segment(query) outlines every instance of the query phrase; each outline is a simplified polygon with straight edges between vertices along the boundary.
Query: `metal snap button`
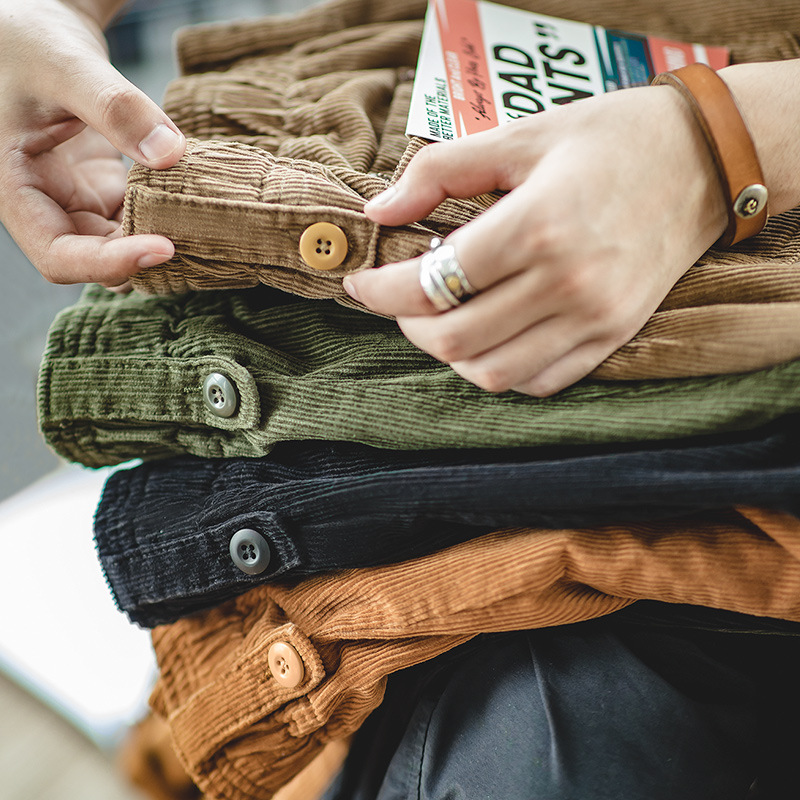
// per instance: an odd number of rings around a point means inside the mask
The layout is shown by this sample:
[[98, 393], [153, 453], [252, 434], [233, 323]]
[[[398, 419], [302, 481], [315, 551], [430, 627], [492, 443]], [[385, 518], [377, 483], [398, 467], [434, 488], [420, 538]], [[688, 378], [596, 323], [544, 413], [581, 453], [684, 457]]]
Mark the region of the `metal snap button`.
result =
[[294, 647], [287, 643], [278, 641], [272, 644], [268, 652], [268, 663], [270, 671], [278, 684], [286, 688], [294, 688], [302, 682], [304, 675], [304, 667], [302, 659]]
[[302, 234], [299, 243], [300, 254], [306, 264], [315, 269], [322, 270], [329, 270], [338, 267], [346, 258], [348, 250], [348, 242], [344, 231], [334, 224], [327, 222], [319, 222], [311, 225]]
[[262, 573], [270, 563], [271, 555], [269, 546], [263, 535], [252, 529], [241, 529], [232, 536], [229, 545], [229, 552], [232, 560], [238, 569], [247, 574], [254, 575]]
[[203, 389], [203, 396], [204, 402], [209, 411], [216, 416], [224, 418], [230, 417], [235, 412], [238, 405], [238, 394], [234, 385], [224, 374], [214, 372], [208, 375], [204, 382]]
[[733, 209], [735, 214], [742, 219], [746, 219], [756, 215], [765, 207], [768, 199], [768, 189], [762, 184], [753, 184], [744, 188], [739, 194], [734, 202]]

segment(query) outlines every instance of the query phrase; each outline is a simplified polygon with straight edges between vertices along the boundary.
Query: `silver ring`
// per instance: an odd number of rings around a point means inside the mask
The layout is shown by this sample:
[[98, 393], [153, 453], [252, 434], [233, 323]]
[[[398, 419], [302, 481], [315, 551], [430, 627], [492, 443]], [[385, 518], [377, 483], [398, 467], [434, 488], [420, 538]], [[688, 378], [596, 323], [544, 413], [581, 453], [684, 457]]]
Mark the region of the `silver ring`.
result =
[[437, 310], [444, 311], [454, 308], [472, 297], [477, 291], [468, 280], [457, 259], [454, 247], [443, 243], [440, 238], [434, 237], [431, 241], [431, 249], [422, 256], [419, 275], [420, 284], [426, 295]]

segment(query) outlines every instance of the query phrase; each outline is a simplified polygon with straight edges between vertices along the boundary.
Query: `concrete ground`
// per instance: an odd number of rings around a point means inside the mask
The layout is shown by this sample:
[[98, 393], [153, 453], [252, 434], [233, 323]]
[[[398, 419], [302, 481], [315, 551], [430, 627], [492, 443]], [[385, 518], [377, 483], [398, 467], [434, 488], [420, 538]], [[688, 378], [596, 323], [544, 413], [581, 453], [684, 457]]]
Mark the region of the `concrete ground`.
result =
[[51, 709], [41, 703], [18, 685], [0, 674], [0, 786], [4, 800], [145, 800], [144, 796], [128, 785], [118, 774], [112, 757], [103, 752]]

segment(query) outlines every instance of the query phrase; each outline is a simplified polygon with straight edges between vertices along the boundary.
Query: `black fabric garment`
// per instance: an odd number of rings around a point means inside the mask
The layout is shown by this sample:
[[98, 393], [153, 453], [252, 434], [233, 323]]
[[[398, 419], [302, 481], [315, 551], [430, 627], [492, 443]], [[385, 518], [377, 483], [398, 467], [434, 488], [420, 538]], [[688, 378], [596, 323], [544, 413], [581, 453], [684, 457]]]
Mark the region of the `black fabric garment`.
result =
[[794, 720], [800, 708], [796, 671], [800, 663], [800, 625], [728, 612], [652, 603], [642, 603], [606, 618], [564, 627], [482, 636], [431, 661], [390, 676], [384, 701], [356, 734], [344, 767], [323, 800], [530, 800], [535, 797], [550, 800], [673, 800], [728, 800], [755, 797], [776, 800], [799, 796], [800, 778], [795, 767], [798, 736]]
[[[351, 443], [302, 442], [279, 445], [267, 458], [210, 460], [187, 458], [148, 463], [114, 473], [108, 481], [94, 522], [99, 558], [119, 607], [144, 626], [166, 623], [249, 590], [253, 585], [275, 579], [409, 559], [505, 527], [579, 527], [657, 519], [745, 504], [776, 508], [800, 515], [800, 426], [789, 416], [755, 432], [628, 449], [592, 447], [490, 451], [385, 451]], [[243, 528], [258, 531], [268, 543], [270, 562], [261, 574], [248, 575], [235, 565], [228, 549], [232, 536]]]

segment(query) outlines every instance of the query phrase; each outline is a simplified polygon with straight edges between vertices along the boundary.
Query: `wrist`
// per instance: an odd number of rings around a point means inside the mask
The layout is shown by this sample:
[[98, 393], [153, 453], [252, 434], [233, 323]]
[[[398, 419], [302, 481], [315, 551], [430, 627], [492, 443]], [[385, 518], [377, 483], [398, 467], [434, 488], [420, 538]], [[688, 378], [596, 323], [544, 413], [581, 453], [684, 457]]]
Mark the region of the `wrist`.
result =
[[797, 131], [800, 124], [800, 104], [797, 99], [800, 82], [800, 58], [778, 62], [743, 64], [725, 68], [719, 73], [730, 89], [748, 126], [759, 155], [766, 183], [770, 192], [770, 214], [777, 214], [800, 205], [800, 148], [797, 142]]
[[753, 140], [730, 89], [714, 70], [703, 64], [698, 63], [660, 74], [653, 79], [653, 84], [670, 86], [678, 91], [690, 109], [697, 126], [702, 133], [713, 159], [724, 196], [728, 219], [725, 231], [717, 244], [729, 246], [760, 232], [766, 222], [768, 193], [764, 181], [763, 174]]
[[728, 221], [728, 213], [725, 194], [714, 159], [703, 132], [685, 99], [670, 86], [654, 86], [647, 89], [659, 96], [663, 112], [658, 118], [668, 140], [665, 163], [669, 162], [670, 175], [668, 200], [670, 204], [679, 205], [690, 214], [700, 253], [709, 248], [724, 234]]

